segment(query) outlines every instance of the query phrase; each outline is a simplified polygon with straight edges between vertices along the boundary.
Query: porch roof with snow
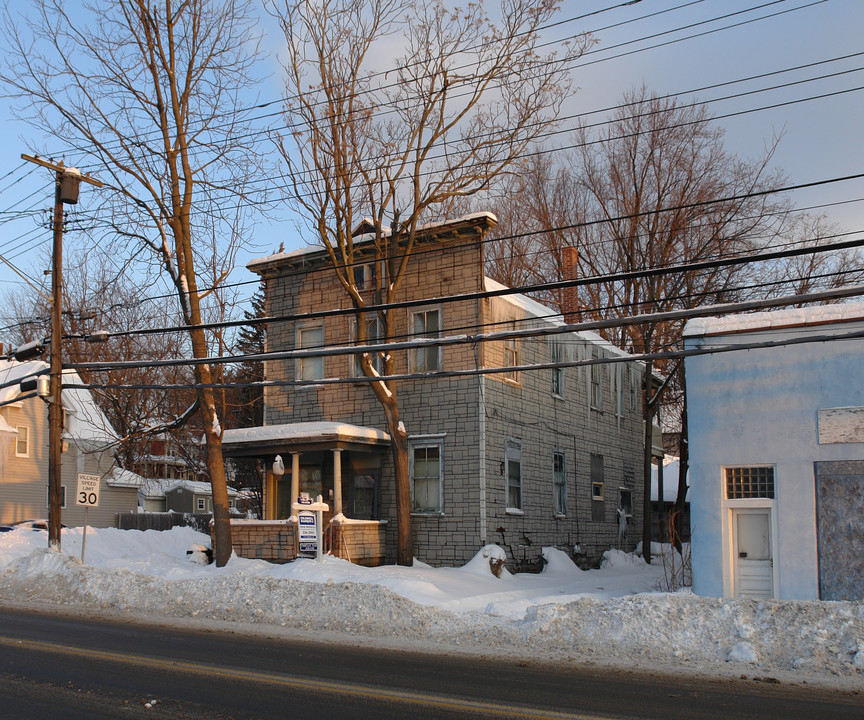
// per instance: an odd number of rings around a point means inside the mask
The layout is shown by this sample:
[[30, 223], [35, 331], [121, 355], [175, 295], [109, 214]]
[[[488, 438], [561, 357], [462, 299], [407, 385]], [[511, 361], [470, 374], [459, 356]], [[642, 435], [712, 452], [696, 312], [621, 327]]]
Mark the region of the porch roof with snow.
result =
[[271, 425], [227, 430], [223, 433], [222, 444], [223, 454], [228, 457], [267, 455], [283, 452], [298, 452], [328, 449], [351, 449], [368, 451], [375, 447], [388, 445], [390, 441], [389, 435], [381, 430], [344, 423], [320, 421]]

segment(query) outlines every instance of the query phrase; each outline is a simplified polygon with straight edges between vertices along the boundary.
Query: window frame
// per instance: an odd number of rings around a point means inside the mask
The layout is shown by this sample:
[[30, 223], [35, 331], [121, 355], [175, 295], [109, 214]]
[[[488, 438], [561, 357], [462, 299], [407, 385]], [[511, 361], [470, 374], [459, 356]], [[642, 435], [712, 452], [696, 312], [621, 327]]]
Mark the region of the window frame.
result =
[[[601, 410], [602, 400], [602, 386], [603, 382], [602, 371], [603, 365], [598, 362], [590, 365], [590, 395], [589, 402], [591, 409], [597, 410]], [[597, 360], [601, 359], [601, 355], [595, 347], [592, 351], [592, 359]]]
[[[409, 438], [409, 466], [411, 514], [416, 515], [438, 516], [444, 514], [444, 477], [445, 473], [444, 458], [444, 445], [445, 435], [432, 435], [416, 436]], [[415, 508], [415, 454], [418, 449], [437, 448], [438, 456], [438, 476], [437, 480], [438, 490], [437, 508]]]
[[[519, 367], [521, 359], [521, 344], [519, 338], [515, 338], [511, 337], [504, 340], [503, 355], [504, 360], [503, 367]], [[520, 384], [520, 372], [517, 370], [509, 370], [502, 375], [505, 381], [515, 384]], [[510, 328], [515, 330], [515, 327]]]
[[[365, 318], [366, 326], [367, 330], [364, 344], [368, 345], [373, 344], [380, 344], [383, 340], [383, 324], [377, 313], [371, 313], [371, 317]], [[363, 377], [364, 375], [361, 364], [361, 353], [350, 355], [350, 372], [353, 377]], [[383, 359], [380, 354], [376, 352], [371, 354], [370, 358], [372, 366], [379, 375], [383, 375]], [[351, 319], [350, 331], [352, 343], [358, 344], [357, 321], [356, 317]], [[369, 330], [369, 325], [373, 323], [377, 326], [375, 337], [370, 337]]]
[[[776, 500], [777, 489], [776, 480], [776, 468], [774, 464], [752, 464], [750, 465], [726, 465], [722, 466], [723, 491], [723, 498], [726, 502], [749, 501], [772, 501]], [[730, 472], [741, 471], [770, 471], [770, 494], [763, 494], [730, 496]]]
[[[618, 510], [625, 510], [625, 515], [628, 519], [633, 517], [633, 492], [631, 488], [627, 487], [619, 487], [618, 492]], [[629, 509], [625, 507], [624, 500], [625, 495], [629, 497]]]
[[[297, 350], [308, 349], [314, 347], [323, 347], [325, 340], [325, 327], [323, 322], [299, 324], [295, 330], [295, 347]], [[315, 357], [295, 358], [295, 380], [299, 381], [312, 382], [326, 378], [324, 355]], [[314, 345], [303, 346], [303, 333], [313, 331], [320, 331], [320, 341]], [[319, 371], [312, 373], [313, 377], [304, 377], [307, 368], [311, 368], [316, 366], [317, 366]]]
[[[551, 389], [552, 395], [557, 398], [565, 398], [565, 375], [563, 367], [552, 367]], [[552, 337], [550, 340], [550, 362], [557, 363], [561, 362], [563, 354], [563, 345], [558, 337]]]
[[[409, 327], [411, 339], [440, 338], [443, 325], [443, 312], [440, 305], [415, 308], [409, 311]], [[410, 372], [422, 374], [442, 371], [443, 366], [442, 349], [439, 345], [437, 346], [410, 348], [409, 353], [409, 362]], [[433, 313], [438, 317], [438, 326], [434, 334], [428, 330], [428, 324], [424, 318]], [[419, 333], [416, 330], [416, 317], [424, 315], [423, 332]], [[428, 367], [428, 359], [433, 356], [435, 367]], [[422, 368], [419, 359], [423, 359]]]
[[[557, 449], [553, 451], [553, 467], [552, 471], [553, 485], [553, 493], [554, 513], [556, 517], [567, 517], [567, 474], [566, 453], [562, 450]], [[560, 471], [557, 466], [560, 457]]]
[[[30, 426], [26, 425], [17, 425], [16, 430], [17, 434], [15, 442], [15, 457], [26, 458], [30, 458]], [[21, 434], [22, 429], [24, 433], [23, 443], [25, 448], [23, 452], [19, 452], [19, 443], [22, 443]]]
[[[505, 512], [509, 514], [524, 514], [524, 482], [522, 444], [520, 440], [513, 438], [505, 438], [505, 447], [504, 475], [505, 483]], [[511, 466], [515, 463], [518, 468], [518, 481], [515, 485], [511, 483]], [[518, 503], [511, 503], [511, 488], [515, 488], [518, 493]]]

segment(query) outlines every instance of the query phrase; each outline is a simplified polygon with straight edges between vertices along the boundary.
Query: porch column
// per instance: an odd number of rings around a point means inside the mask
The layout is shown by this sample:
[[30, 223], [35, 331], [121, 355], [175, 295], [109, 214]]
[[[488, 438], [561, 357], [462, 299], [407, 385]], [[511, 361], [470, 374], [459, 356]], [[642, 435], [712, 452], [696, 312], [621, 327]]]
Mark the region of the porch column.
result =
[[333, 511], [334, 515], [342, 514], [342, 493], [341, 470], [341, 449], [333, 449], [334, 475], [334, 482]]
[[299, 478], [300, 470], [299, 453], [294, 451], [291, 455], [291, 493], [290, 504], [292, 508], [290, 519], [297, 521], [297, 517], [296, 513], [293, 509], [293, 505], [299, 496]]

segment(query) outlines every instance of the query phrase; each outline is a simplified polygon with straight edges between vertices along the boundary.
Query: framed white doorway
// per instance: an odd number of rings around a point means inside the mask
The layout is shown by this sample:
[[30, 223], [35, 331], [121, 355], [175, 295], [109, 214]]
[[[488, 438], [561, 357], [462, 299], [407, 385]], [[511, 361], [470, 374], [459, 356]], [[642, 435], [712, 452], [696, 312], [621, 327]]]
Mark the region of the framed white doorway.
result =
[[738, 597], [763, 598], [774, 598], [774, 579], [772, 529], [772, 511], [770, 507], [757, 507], [755, 508], [731, 508], [733, 579], [733, 596]]

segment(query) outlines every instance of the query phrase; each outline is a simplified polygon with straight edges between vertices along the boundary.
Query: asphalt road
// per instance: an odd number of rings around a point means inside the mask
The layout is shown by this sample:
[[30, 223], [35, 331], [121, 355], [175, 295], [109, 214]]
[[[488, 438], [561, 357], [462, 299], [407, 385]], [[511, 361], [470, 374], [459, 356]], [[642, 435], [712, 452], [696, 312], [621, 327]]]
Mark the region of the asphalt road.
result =
[[824, 691], [775, 682], [768, 678], [727, 681], [692, 680], [588, 668], [556, 667], [494, 659], [447, 656], [272, 639], [221, 632], [184, 631], [152, 625], [99, 621], [0, 609], [0, 718], [7, 720], [55, 717], [71, 720], [112, 718], [267, 719], [417, 718], [582, 718], [688, 718], [748, 718], [798, 718], [839, 720], [864, 717], [864, 694]]

